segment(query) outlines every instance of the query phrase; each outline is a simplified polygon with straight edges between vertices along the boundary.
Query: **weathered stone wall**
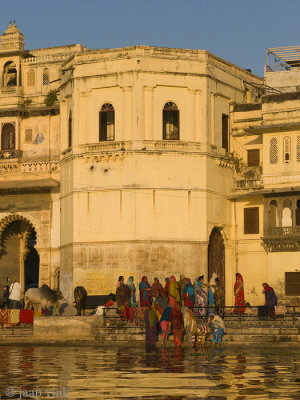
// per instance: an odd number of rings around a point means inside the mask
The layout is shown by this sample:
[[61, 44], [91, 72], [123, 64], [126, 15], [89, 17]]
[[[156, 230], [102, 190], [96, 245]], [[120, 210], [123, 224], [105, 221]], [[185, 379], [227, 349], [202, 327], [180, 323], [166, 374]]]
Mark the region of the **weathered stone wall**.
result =
[[[61, 249], [62, 271], [61, 287], [65, 296], [70, 296], [72, 282], [71, 271], [71, 257], [73, 257], [73, 285], [72, 289], [78, 285], [84, 286], [90, 295], [97, 294], [107, 294], [111, 292], [115, 292], [117, 280], [120, 275], [124, 276], [126, 281], [130, 275], [134, 275], [136, 287], [144, 274], [148, 277], [148, 281], [152, 284], [155, 277], [159, 278], [161, 282], [164, 286], [165, 278], [175, 274], [178, 280], [180, 274], [184, 274], [192, 279], [202, 274], [207, 274], [207, 243], [201, 242], [195, 242], [191, 243], [187, 242], [147, 241], [129, 241], [127, 242], [105, 243], [87, 243], [75, 244], [71, 247], [65, 247]], [[69, 288], [65, 286], [67, 284]]]

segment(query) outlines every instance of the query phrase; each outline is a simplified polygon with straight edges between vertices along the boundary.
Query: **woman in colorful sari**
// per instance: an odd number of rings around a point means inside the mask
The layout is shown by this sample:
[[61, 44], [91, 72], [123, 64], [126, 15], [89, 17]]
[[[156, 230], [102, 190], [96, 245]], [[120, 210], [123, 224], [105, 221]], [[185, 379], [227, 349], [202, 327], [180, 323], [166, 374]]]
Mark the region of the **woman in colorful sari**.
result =
[[144, 312], [145, 328], [145, 342], [147, 347], [154, 346], [157, 338], [158, 328], [157, 330], [158, 322], [157, 317], [155, 311], [151, 308], [148, 304]]
[[267, 310], [269, 318], [275, 319], [275, 306], [277, 306], [277, 297], [273, 288], [268, 285], [267, 283], [263, 283], [263, 292], [261, 293], [265, 294], [265, 306]]
[[183, 305], [190, 308], [194, 307], [195, 300], [194, 289], [194, 288], [189, 278], [186, 278], [186, 283], [183, 289]]
[[220, 347], [222, 340], [223, 335], [225, 331], [225, 325], [223, 319], [218, 315], [211, 314], [209, 324], [210, 322], [212, 337], [212, 347], [215, 347], [216, 344], [219, 348]]
[[214, 313], [215, 303], [214, 294], [215, 290], [214, 287], [215, 279], [217, 276], [214, 272], [208, 284], [208, 304], [207, 302], [208, 309], [208, 313]]
[[132, 276], [130, 276], [127, 281], [127, 286], [129, 287], [131, 294], [130, 298], [130, 302], [129, 307], [135, 307], [137, 306], [136, 301], [136, 289], [134, 283], [134, 277]]
[[178, 284], [178, 288], [180, 296], [180, 306], [182, 306], [184, 302], [184, 288], [186, 284], [186, 280], [185, 275], [181, 274], [180, 277]]
[[225, 292], [224, 287], [219, 278], [215, 278], [215, 285], [213, 285], [213, 286], [215, 290], [214, 296], [215, 304], [215, 308], [216, 314], [221, 315], [225, 314], [224, 313], [224, 311], [222, 307], [224, 307], [225, 303]]
[[179, 304], [180, 304], [180, 294], [178, 288], [178, 284], [175, 277], [173, 276], [170, 277], [170, 282], [168, 290], [169, 300], [171, 307], [174, 307], [176, 303]]
[[244, 287], [242, 275], [240, 273], [236, 273], [235, 275], [236, 277], [236, 281], [234, 285], [235, 305], [233, 312], [236, 313], [244, 313], [245, 308], [244, 291]]
[[141, 283], [139, 284], [140, 296], [140, 301], [141, 307], [145, 307], [147, 305], [151, 306], [152, 302], [152, 294], [150, 285], [147, 280], [147, 277], [143, 275]]
[[195, 305], [198, 309], [197, 314], [201, 316], [205, 316], [207, 313], [207, 304], [208, 300], [207, 299], [207, 287], [205, 283], [204, 282], [204, 275], [202, 275], [195, 279], [194, 284]]
[[171, 312], [172, 310], [170, 306], [167, 306], [163, 311], [160, 319], [161, 333], [161, 344], [164, 345], [171, 327], [170, 318]]
[[116, 290], [116, 299], [118, 311], [121, 312], [121, 315], [124, 316], [123, 312], [125, 312], [126, 308], [130, 307], [129, 306], [131, 292], [128, 286], [124, 284], [124, 280], [119, 280], [120, 283]]
[[184, 330], [184, 325], [183, 316], [180, 310], [180, 307], [178, 302], [174, 307], [172, 307], [170, 318], [173, 331], [174, 339], [174, 343], [176, 347], [181, 347]]
[[170, 283], [169, 277], [166, 277], [165, 280], [165, 285], [164, 290], [165, 296], [168, 296], [169, 285]]

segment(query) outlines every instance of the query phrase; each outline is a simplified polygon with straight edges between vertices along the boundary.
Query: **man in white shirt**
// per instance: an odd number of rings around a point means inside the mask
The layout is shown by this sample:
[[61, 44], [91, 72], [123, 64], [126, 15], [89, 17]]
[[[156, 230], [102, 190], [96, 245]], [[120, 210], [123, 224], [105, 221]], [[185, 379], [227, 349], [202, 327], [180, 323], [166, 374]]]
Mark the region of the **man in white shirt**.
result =
[[14, 284], [13, 282], [10, 286], [9, 293], [9, 308], [12, 309], [20, 309], [20, 302], [21, 298], [22, 290], [21, 284], [19, 283], [18, 279], [15, 279]]

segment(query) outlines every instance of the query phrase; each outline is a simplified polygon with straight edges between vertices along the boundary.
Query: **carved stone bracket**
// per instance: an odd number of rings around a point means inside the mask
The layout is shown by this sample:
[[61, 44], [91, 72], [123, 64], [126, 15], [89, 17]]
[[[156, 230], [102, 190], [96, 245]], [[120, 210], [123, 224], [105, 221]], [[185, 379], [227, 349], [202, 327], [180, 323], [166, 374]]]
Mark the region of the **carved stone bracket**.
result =
[[232, 161], [218, 158], [217, 160], [216, 158], [216, 162], [219, 167], [227, 168], [232, 169], [233, 169], [234, 166]]
[[84, 155], [83, 157], [86, 164], [92, 164], [104, 162], [106, 163], [110, 161], [112, 161], [123, 160], [124, 156], [124, 154], [122, 153], [106, 153], [108, 154], [90, 155]]

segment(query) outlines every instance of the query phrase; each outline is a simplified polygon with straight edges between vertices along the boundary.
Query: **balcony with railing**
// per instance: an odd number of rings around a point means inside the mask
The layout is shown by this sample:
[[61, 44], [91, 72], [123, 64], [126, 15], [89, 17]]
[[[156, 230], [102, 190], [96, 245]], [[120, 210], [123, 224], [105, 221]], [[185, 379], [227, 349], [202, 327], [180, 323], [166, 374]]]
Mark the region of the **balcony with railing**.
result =
[[267, 237], [286, 237], [290, 236], [295, 237], [300, 237], [300, 226], [289, 226], [285, 227], [268, 227], [264, 229], [264, 236]]
[[234, 186], [235, 190], [255, 190], [262, 189], [263, 187], [262, 171], [261, 167], [257, 166], [258, 167], [243, 167], [241, 171], [241, 172], [235, 174], [234, 181]]
[[19, 150], [1, 150], [0, 153], [0, 160], [14, 159], [18, 159], [22, 157], [23, 153], [23, 151]]
[[300, 226], [284, 226], [280, 227], [264, 227], [264, 237], [262, 237], [264, 247], [267, 252], [289, 252], [300, 251]]

